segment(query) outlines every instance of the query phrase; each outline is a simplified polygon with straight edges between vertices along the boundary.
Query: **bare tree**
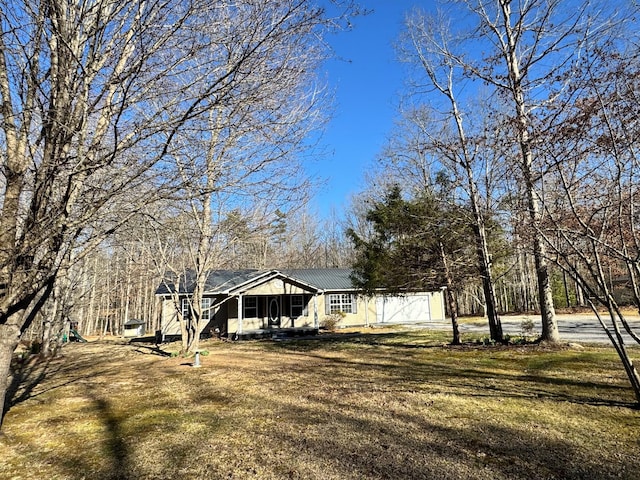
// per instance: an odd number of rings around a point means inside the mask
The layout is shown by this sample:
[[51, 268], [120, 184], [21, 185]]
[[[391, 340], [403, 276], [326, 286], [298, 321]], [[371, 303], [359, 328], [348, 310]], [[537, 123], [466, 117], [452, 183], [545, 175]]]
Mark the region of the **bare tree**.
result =
[[[582, 65], [585, 75], [559, 96], [562, 121], [548, 127], [549, 135], [555, 140], [547, 143], [544, 150], [550, 186], [544, 193], [545, 221], [540, 224], [540, 231], [557, 265], [570, 275], [588, 295], [586, 300], [618, 353], [638, 401], [640, 403], [640, 376], [626, 347], [623, 331], [636, 343], [640, 343], [640, 334], [632, 329], [624, 314], [612, 283], [612, 277], [626, 278], [637, 306], [637, 271], [640, 254], [640, 236], [638, 230], [638, 211], [640, 204], [638, 137], [640, 130], [637, 114], [640, 85], [638, 81], [638, 60], [635, 48], [620, 51], [620, 46], [626, 43], [617, 41], [585, 53]], [[605, 308], [606, 316], [600, 313], [601, 308]]]
[[229, 87], [230, 93], [222, 99], [217, 98], [207, 114], [188, 121], [189, 128], [178, 133], [170, 154], [181, 188], [179, 193], [185, 200], [185, 215], [189, 216], [190, 242], [184, 245], [187, 263], [169, 268], [172, 278], [188, 275], [194, 289], [190, 298], [173, 296], [183, 336], [183, 353], [197, 351], [200, 333], [217, 306], [203, 307], [208, 273], [226, 262], [221, 258], [228, 250], [230, 214], [240, 220], [240, 226], [253, 225], [245, 240], [260, 248], [258, 266], [264, 267], [269, 257], [272, 240], [277, 237], [274, 224], [288, 206], [303, 203], [307, 197], [309, 184], [301, 164], [302, 155], [310, 150], [309, 133], [321, 126], [328, 93], [315, 77], [320, 64], [329, 54], [317, 31], [330, 25], [323, 11], [299, 1], [277, 1], [254, 1], [251, 9], [219, 8], [215, 19], [200, 33], [211, 38], [210, 55], [223, 71], [234, 69], [236, 60], [233, 54], [237, 46], [260, 41], [256, 54], [245, 59], [241, 73]]
[[[497, 307], [494, 279], [486, 229], [486, 222], [477, 175], [479, 165], [490, 166], [482, 154], [481, 145], [468, 135], [469, 116], [464, 116], [457, 98], [463, 72], [459, 65], [453, 59], [455, 55], [450, 46], [451, 39], [447, 24], [442, 18], [430, 18], [415, 9], [407, 18], [407, 38], [403, 53], [404, 60], [413, 63], [419, 70], [421, 77], [413, 88], [416, 93], [430, 92], [442, 98], [443, 102], [433, 96], [427, 97], [434, 102], [427, 113], [425, 107], [421, 109], [421, 115], [413, 115], [414, 123], [418, 122], [423, 133], [424, 142], [418, 151], [418, 156], [428, 153], [454, 176], [459, 176], [463, 179], [465, 192], [470, 206], [480, 274], [482, 280], [484, 299], [491, 337], [494, 341], [502, 341], [503, 335]], [[444, 113], [439, 113], [440, 106]]]
[[[61, 264], [91, 219], [103, 213], [110, 199], [135, 184], [162, 154], [166, 139], [158, 142], [154, 136], [157, 132], [176, 129], [199, 103], [199, 99], [163, 89], [163, 79], [189, 63], [182, 59], [183, 36], [178, 33], [194, 14], [198, 5], [186, 7], [180, 1], [157, 4], [130, 2], [75, 3], [52, 1], [38, 4], [15, 2], [3, 6], [0, 39], [0, 63], [2, 195], [0, 218], [0, 377], [6, 377], [12, 354], [21, 332], [27, 327], [52, 291]], [[200, 93], [202, 97], [214, 93], [215, 86]], [[5, 389], [0, 387], [0, 403], [4, 403]], [[119, 218], [127, 217], [124, 210]]]
[[[285, 35], [291, 25], [304, 25], [321, 37], [323, 29], [336, 24], [308, 0], [273, 2], [254, 0], [212, 4], [198, 0], [157, 2], [108, 0], [99, 2], [53, 0], [39, 3], [9, 2], [0, 13], [0, 163], [1, 167], [0, 242], [0, 378], [8, 374], [12, 354], [21, 334], [53, 290], [56, 275], [64, 258], [81, 240], [87, 248], [98, 244], [149, 202], [150, 195], [177, 186], [161, 161], [169, 159], [179, 133], [187, 130], [195, 119], [208, 118], [208, 113], [227, 104], [254, 73], [254, 67], [270, 40]], [[279, 10], [289, 12], [259, 26], [251, 23], [224, 23], [233, 13], [244, 19], [243, 12]], [[222, 45], [212, 33], [217, 28], [228, 37]], [[4, 404], [4, 383], [0, 387], [0, 404]]]
[[550, 271], [547, 264], [546, 245], [537, 230], [542, 220], [541, 193], [544, 178], [538, 150], [544, 139], [538, 129], [543, 107], [553, 100], [554, 92], [563, 89], [580, 71], [577, 66], [584, 48], [590, 42], [599, 41], [618, 21], [614, 5], [587, 2], [568, 8], [567, 3], [560, 0], [461, 0], [447, 3], [448, 6], [461, 6], [455, 12], [457, 22], [455, 27], [447, 27], [456, 44], [456, 50], [440, 49], [439, 53], [445, 66], [464, 70], [467, 96], [483, 89], [496, 95], [495, 103], [510, 113], [510, 123], [497, 124], [498, 132], [511, 140], [511, 148], [503, 153], [503, 159], [516, 165], [521, 190], [526, 202], [527, 220], [538, 284], [538, 294], [542, 319], [542, 339], [551, 342], [559, 341], [553, 301]]

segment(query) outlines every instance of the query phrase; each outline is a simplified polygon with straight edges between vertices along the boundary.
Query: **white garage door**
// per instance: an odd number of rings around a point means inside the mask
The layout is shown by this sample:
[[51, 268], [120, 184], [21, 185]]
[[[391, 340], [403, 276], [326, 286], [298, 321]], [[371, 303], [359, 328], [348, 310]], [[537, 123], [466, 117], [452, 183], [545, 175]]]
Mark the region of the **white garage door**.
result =
[[414, 294], [416, 295], [396, 296], [382, 296], [376, 297], [376, 319], [378, 323], [408, 323], [427, 322], [431, 320], [430, 302], [430, 298], [428, 294]]

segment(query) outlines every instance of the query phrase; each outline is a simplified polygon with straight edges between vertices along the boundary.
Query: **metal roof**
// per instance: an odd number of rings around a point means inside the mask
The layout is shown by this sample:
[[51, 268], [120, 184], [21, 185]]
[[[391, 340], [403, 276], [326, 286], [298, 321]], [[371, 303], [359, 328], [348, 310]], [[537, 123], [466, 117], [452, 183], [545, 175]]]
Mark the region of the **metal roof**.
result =
[[[242, 270], [212, 270], [208, 274], [204, 290], [208, 293], [226, 293], [235, 288], [269, 274], [278, 272], [291, 279], [321, 290], [335, 291], [346, 290], [354, 290], [350, 277], [351, 269], [329, 268], [331, 269], [301, 269], [267, 270], [246, 269]], [[195, 281], [195, 271], [189, 269], [180, 277], [178, 293], [192, 293]], [[176, 290], [176, 274], [167, 273], [164, 280], [156, 290], [157, 295], [166, 295]]]
[[[257, 277], [265, 271], [253, 269], [244, 269], [242, 270], [213, 270], [208, 273], [205, 285], [205, 291], [210, 292], [216, 292], [228, 290]], [[193, 292], [195, 284], [195, 271], [191, 270], [187, 270], [180, 276], [178, 288], [178, 293], [189, 293]], [[172, 272], [168, 272], [165, 276], [164, 280], [156, 290], [156, 294], [163, 295], [176, 291], [176, 275]]]
[[145, 325], [143, 324], [147, 323], [143, 320], [139, 319], [131, 319], [124, 323], [124, 326]]
[[282, 273], [290, 277], [295, 278], [314, 286], [322, 290], [353, 290], [354, 287], [350, 277], [352, 270], [343, 268], [317, 268], [315, 269], [291, 269], [281, 270]]

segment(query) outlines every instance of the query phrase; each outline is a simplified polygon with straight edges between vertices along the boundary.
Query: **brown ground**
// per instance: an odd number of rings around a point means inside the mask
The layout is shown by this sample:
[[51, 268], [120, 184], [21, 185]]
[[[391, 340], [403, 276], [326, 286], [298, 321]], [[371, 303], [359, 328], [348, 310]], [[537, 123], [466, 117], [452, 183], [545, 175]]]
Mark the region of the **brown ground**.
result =
[[445, 338], [422, 332], [403, 333], [383, 331], [364, 335], [345, 335], [327, 341], [295, 342], [206, 343], [209, 354], [201, 357], [202, 368], [192, 368], [193, 359], [166, 356], [176, 345], [154, 350], [152, 344], [105, 342], [66, 345], [62, 357], [48, 363], [25, 363], [19, 373], [25, 378], [3, 423], [5, 437], [0, 443], [0, 479], [372, 479], [640, 479], [640, 412], [632, 408], [634, 399], [614, 353], [609, 348], [543, 349], [533, 346], [505, 348], [452, 348], [441, 345]]

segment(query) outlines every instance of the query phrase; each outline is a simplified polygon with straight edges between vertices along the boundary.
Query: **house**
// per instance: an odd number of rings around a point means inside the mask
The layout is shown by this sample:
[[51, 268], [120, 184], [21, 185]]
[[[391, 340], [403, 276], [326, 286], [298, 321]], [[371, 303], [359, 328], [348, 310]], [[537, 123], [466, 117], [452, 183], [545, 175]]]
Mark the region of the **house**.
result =
[[[290, 333], [317, 332], [327, 316], [340, 315], [339, 327], [394, 323], [421, 323], [444, 319], [444, 305], [442, 291], [430, 292], [414, 292], [401, 295], [388, 295], [383, 292], [370, 297], [359, 294], [351, 282], [349, 269], [317, 269], [261, 270], [246, 269], [242, 270], [216, 270], [208, 273], [202, 303], [204, 332], [217, 332], [221, 335], [235, 338]], [[160, 325], [163, 336], [181, 335], [178, 314], [189, 315], [189, 304], [194, 284], [192, 271], [178, 278], [166, 278], [155, 293], [162, 303]]]

